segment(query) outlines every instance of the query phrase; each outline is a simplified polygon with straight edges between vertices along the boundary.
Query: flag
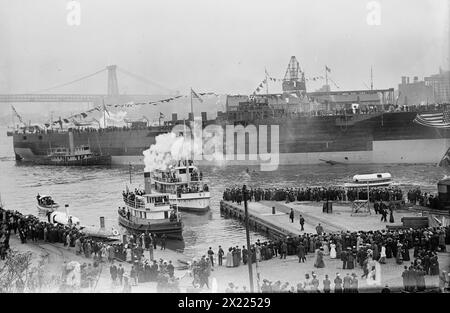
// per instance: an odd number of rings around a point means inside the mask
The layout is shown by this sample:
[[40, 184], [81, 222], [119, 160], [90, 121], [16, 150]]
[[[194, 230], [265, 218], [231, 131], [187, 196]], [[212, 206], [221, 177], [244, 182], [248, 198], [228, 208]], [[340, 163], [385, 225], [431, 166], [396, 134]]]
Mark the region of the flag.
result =
[[450, 128], [450, 111], [443, 111], [445, 112], [437, 113], [430, 113], [418, 114], [414, 120], [414, 122], [424, 126], [430, 127], [441, 128]]
[[325, 65], [325, 68], [327, 72], [331, 72], [331, 69], [329, 68]]
[[165, 116], [161, 111], [160, 114], [160, 118], [165, 118]]
[[13, 105], [11, 105], [11, 107], [13, 111], [13, 112], [22, 124], [23, 123], [24, 123], [21, 116], [20, 116]]
[[191, 87], [191, 97], [196, 98], [201, 102], [203, 102], [203, 100]]
[[110, 114], [106, 107], [106, 106], [103, 102], [103, 111], [107, 113], [110, 118]]

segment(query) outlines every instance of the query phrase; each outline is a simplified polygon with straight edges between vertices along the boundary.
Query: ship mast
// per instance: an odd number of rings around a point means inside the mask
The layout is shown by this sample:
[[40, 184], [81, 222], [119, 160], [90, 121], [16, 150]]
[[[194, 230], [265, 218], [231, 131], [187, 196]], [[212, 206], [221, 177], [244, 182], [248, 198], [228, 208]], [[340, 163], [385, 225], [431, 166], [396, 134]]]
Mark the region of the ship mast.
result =
[[330, 99], [331, 101], [329, 93], [330, 92], [330, 88], [328, 84], [328, 74], [327, 76], [328, 69], [326, 65], [325, 66], [325, 75], [326, 83], [327, 99], [327, 111], [329, 110], [330, 106]]
[[373, 90], [373, 71], [371, 66], [371, 90]]

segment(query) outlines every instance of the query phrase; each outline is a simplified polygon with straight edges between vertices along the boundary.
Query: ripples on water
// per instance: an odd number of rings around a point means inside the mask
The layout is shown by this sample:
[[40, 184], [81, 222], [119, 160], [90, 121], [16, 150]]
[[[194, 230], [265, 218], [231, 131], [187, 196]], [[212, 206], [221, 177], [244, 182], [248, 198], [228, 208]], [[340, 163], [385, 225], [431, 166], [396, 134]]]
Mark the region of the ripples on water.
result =
[[[223, 167], [202, 167], [204, 177], [208, 179], [212, 196], [210, 212], [204, 215], [183, 213], [184, 230], [183, 232], [185, 253], [192, 255], [198, 255], [206, 252], [210, 245], [215, 249], [220, 245], [225, 248], [232, 246], [245, 244], [245, 230], [238, 221], [220, 217], [219, 204], [225, 187], [246, 184], [250, 186], [272, 187], [325, 186], [342, 184], [349, 181], [356, 174], [376, 172], [388, 172], [392, 174], [397, 184], [404, 189], [419, 185], [423, 191], [436, 192], [436, 182], [450, 173], [434, 165], [338, 165], [332, 166], [324, 164], [309, 166], [282, 166], [275, 172], [259, 172], [259, 167], [249, 167], [250, 175], [244, 171], [244, 167], [233, 166]], [[26, 214], [36, 214], [35, 199], [37, 193], [52, 195], [59, 204], [69, 204], [70, 212], [85, 224], [98, 225], [100, 216], [105, 216], [107, 226], [117, 225], [116, 208], [123, 206], [121, 192], [129, 182], [129, 167], [89, 167], [85, 168], [67, 167], [16, 165], [12, 146], [12, 137], [6, 137], [6, 130], [0, 130], [0, 193], [3, 201], [9, 209], [17, 209]], [[133, 188], [138, 185], [143, 186], [143, 167], [134, 167], [132, 175]], [[264, 238], [256, 233], [251, 233], [252, 241]], [[178, 243], [172, 247], [181, 248], [183, 244]]]

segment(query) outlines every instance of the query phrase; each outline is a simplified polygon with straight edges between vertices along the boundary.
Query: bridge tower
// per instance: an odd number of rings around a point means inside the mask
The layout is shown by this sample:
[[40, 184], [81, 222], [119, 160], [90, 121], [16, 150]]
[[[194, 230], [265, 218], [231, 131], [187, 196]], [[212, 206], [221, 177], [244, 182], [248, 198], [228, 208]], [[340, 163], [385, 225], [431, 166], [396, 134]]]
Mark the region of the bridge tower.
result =
[[116, 72], [117, 66], [115, 65], [109, 65], [108, 67], [107, 65], [108, 75], [108, 81], [107, 92], [108, 96], [117, 96], [119, 95], [119, 91], [117, 77]]

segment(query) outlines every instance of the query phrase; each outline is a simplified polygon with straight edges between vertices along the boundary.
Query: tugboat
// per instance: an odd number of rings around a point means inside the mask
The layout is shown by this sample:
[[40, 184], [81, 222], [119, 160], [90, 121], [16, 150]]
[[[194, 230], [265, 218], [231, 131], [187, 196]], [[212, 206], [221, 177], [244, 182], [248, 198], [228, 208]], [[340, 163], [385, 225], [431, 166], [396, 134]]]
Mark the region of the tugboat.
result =
[[55, 202], [54, 201], [51, 196], [46, 195], [42, 195], [42, 196], [38, 194], [36, 198], [37, 200], [37, 207], [38, 211], [45, 214], [54, 212], [58, 207], [59, 209], [59, 204]]
[[123, 200], [125, 204], [124, 208], [118, 210], [118, 221], [120, 225], [132, 232], [148, 232], [160, 235], [166, 234], [167, 238], [178, 239], [182, 239], [182, 224], [181, 217], [176, 208], [173, 208], [170, 203], [169, 194], [165, 193], [152, 193], [151, 186], [151, 177], [150, 172], [144, 172], [145, 190], [123, 191]]
[[75, 166], [107, 165], [111, 165], [111, 156], [103, 155], [98, 155], [91, 152], [90, 147], [85, 145], [72, 148], [70, 149], [65, 147], [51, 148], [48, 151], [47, 157], [35, 162], [44, 165], [52, 165]]
[[165, 193], [169, 193], [169, 197], [171, 204], [176, 206], [181, 211], [201, 213], [208, 211], [210, 207], [210, 194], [208, 185], [203, 180], [203, 175], [194, 164], [192, 160], [186, 160], [184, 161], [179, 161], [176, 166], [165, 171], [158, 170], [153, 173], [154, 187], [157, 192]]

